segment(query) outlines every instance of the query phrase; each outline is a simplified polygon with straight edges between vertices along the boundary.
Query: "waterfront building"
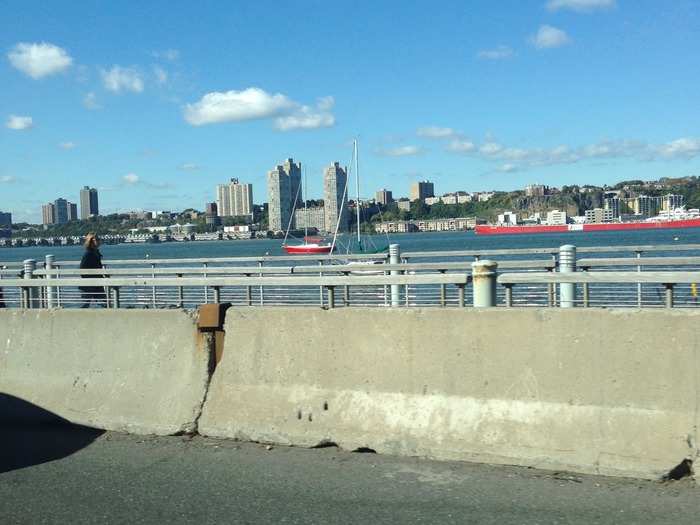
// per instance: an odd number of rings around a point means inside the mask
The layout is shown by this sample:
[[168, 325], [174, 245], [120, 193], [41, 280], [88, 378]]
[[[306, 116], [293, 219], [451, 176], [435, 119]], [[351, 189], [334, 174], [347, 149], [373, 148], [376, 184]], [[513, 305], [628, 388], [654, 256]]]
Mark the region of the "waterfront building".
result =
[[567, 225], [567, 215], [566, 211], [553, 210], [547, 212], [547, 216], [546, 221], [548, 225]]
[[496, 193], [492, 192], [479, 192], [475, 194], [478, 201], [479, 202], [486, 202], [491, 199], [494, 195]]
[[50, 225], [55, 224], [56, 220], [55, 213], [55, 208], [53, 203], [49, 203], [42, 205], [42, 225]]
[[432, 206], [433, 205], [442, 202], [442, 198], [440, 197], [427, 197], [424, 201], [426, 205]]
[[376, 192], [376, 202], [381, 205], [385, 206], [389, 204], [393, 201], [392, 191], [386, 189], [382, 189]]
[[429, 197], [434, 197], [434, 184], [426, 180], [413, 183], [411, 187], [410, 197], [410, 201], [420, 200], [422, 201]]
[[87, 219], [91, 217], [95, 217], [99, 215], [98, 194], [97, 189], [84, 186], [80, 191], [80, 218], [83, 220]]
[[585, 211], [585, 223], [601, 223], [612, 222], [614, 219], [613, 211], [611, 209], [597, 208]]
[[216, 202], [210, 202], [205, 204], [205, 218], [206, 224], [212, 226], [216, 226], [220, 225], [221, 221], [218, 215], [218, 208]]
[[324, 206], [315, 206], [295, 210], [294, 217], [295, 228], [297, 229], [312, 228], [318, 231], [332, 231], [327, 229], [326, 216], [326, 211]]
[[410, 206], [411, 202], [409, 199], [405, 198], [401, 198], [397, 201], [397, 206], [399, 210], [410, 211]]
[[517, 214], [511, 211], [505, 211], [505, 212], [497, 216], [497, 225], [514, 225], [518, 224], [518, 219]]
[[662, 197], [662, 201], [661, 210], [665, 211], [669, 211], [674, 210], [678, 208], [682, 208], [684, 204], [684, 199], [683, 195], [671, 194], [667, 194]]
[[[295, 200], [301, 201], [301, 162], [294, 163], [293, 158], [288, 158], [283, 165], [279, 165], [269, 172], [267, 176], [268, 194], [268, 207], [269, 229], [272, 231], [282, 231], [286, 230], [293, 216], [292, 212], [294, 207]], [[295, 227], [292, 222], [291, 227]]]
[[69, 202], [67, 206], [67, 220], [70, 222], [78, 219], [78, 213], [77, 204]]
[[[324, 207], [325, 227], [321, 228], [328, 232], [335, 232], [338, 224], [338, 232], [346, 232], [349, 228], [349, 222], [348, 203], [346, 187], [347, 185], [347, 171], [340, 167], [339, 162], [335, 162], [325, 169], [324, 176]], [[300, 228], [298, 222], [296, 227]]]
[[219, 217], [238, 216], [251, 216], [253, 209], [253, 195], [252, 184], [241, 184], [237, 178], [232, 178], [229, 183], [217, 185], [217, 212]]
[[605, 197], [603, 201], [604, 207], [603, 205], [604, 210], [611, 212], [614, 218], [619, 218], [621, 214], [621, 199], [617, 196]]
[[12, 224], [12, 217], [11, 213], [7, 212], [0, 212], [0, 228], [5, 227], [10, 228]]

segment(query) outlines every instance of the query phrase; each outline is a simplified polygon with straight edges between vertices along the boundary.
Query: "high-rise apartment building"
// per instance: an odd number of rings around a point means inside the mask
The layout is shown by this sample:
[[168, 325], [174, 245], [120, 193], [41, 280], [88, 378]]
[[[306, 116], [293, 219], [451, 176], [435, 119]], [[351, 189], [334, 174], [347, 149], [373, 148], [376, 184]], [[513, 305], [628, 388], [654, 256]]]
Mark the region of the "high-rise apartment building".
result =
[[301, 162], [295, 163], [290, 157], [281, 165], [277, 166], [267, 174], [268, 196], [268, 207], [269, 229], [273, 231], [285, 231], [290, 224], [295, 227], [292, 220], [295, 200], [301, 202], [302, 197], [301, 178]]
[[80, 191], [80, 218], [84, 220], [94, 216], [99, 216], [98, 195], [97, 189], [84, 186]]
[[393, 200], [392, 191], [384, 189], [382, 189], [378, 191], [377, 190], [375, 198], [376, 202], [381, 205], [387, 205], [394, 201]]
[[252, 184], [241, 184], [237, 178], [232, 178], [230, 182], [225, 184], [221, 184], [217, 186], [217, 205], [218, 215], [222, 217], [231, 216], [251, 216], [253, 212], [253, 195]]
[[339, 162], [335, 162], [324, 171], [324, 185], [325, 229], [328, 232], [335, 232], [338, 225], [338, 231], [347, 231], [349, 226], [348, 202], [346, 189], [347, 183], [347, 171], [340, 167]]
[[78, 218], [78, 213], [77, 204], [68, 202], [67, 211], [67, 220], [70, 221], [77, 220]]
[[10, 228], [12, 224], [12, 217], [11, 213], [7, 212], [0, 212], [0, 228], [1, 228], [5, 227]]
[[427, 181], [422, 181], [413, 183], [411, 187], [410, 198], [411, 201], [419, 200], [423, 200], [428, 197], [434, 197], [434, 183]]
[[58, 198], [53, 202], [54, 208], [54, 224], [64, 224], [68, 222], [68, 218], [69, 210], [68, 212], [69, 205], [68, 201], [62, 198]]
[[56, 221], [55, 212], [55, 208], [53, 203], [48, 203], [43, 205], [42, 206], [42, 224], [47, 225], [53, 225]]

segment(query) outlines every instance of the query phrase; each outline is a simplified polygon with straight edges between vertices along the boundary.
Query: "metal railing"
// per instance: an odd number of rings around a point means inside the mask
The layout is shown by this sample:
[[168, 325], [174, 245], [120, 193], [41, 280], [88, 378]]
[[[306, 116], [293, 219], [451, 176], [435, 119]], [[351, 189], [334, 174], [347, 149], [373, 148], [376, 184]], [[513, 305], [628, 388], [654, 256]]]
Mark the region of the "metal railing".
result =
[[[79, 270], [77, 261], [56, 261], [48, 255], [42, 268], [36, 268], [36, 261], [26, 260], [22, 268], [0, 269], [0, 303], [9, 306], [75, 307], [85, 304], [79, 287], [94, 286], [107, 290], [109, 296], [102, 302], [111, 306], [152, 308], [189, 307], [208, 302], [229, 302], [236, 305], [265, 306], [271, 305], [358, 306], [451, 306], [483, 303], [477, 284], [460, 286], [461, 280], [472, 274], [474, 262], [483, 262], [486, 256], [497, 258], [493, 267], [479, 265], [480, 271], [504, 279], [517, 274], [522, 280], [493, 287], [493, 304], [516, 306], [590, 306], [653, 307], [667, 305], [667, 282], [659, 279], [682, 266], [695, 276], [692, 282], [674, 284], [673, 305], [683, 307], [698, 307], [698, 290], [700, 255], [677, 256], [681, 253], [700, 252], [700, 244], [684, 245], [573, 247], [399, 253], [398, 245], [392, 245], [390, 254], [333, 255], [121, 260], [106, 260], [105, 268], [97, 270]], [[610, 278], [591, 281], [563, 281], [561, 276], [567, 272], [579, 280], [581, 273], [610, 274]], [[345, 277], [347, 282], [329, 287], [324, 278]], [[631, 268], [625, 279], [615, 280], [614, 273], [625, 267]], [[582, 253], [596, 256], [576, 258]], [[95, 275], [100, 279], [77, 278]], [[401, 276], [404, 280], [391, 279]]]

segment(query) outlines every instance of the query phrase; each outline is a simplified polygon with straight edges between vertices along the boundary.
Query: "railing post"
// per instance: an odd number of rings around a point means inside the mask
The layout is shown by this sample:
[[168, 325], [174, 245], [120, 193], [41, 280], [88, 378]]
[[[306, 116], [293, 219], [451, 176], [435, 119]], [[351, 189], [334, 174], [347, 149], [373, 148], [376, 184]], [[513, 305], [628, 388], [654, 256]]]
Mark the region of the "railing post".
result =
[[665, 304], [666, 308], [674, 308], [674, 292], [673, 294], [674, 285], [671, 283], [664, 283], [665, 289]]
[[472, 263], [473, 301], [473, 307], [492, 307], [496, 306], [496, 292], [497, 262], [489, 260], [480, 260]]
[[[183, 286], [178, 286], [178, 307], [183, 309], [184, 305], [184, 290]], [[176, 273], [176, 277], [181, 278], [183, 277], [183, 274], [178, 273], [177, 275]]]
[[[572, 245], [564, 245], [560, 247], [559, 258], [559, 273], [571, 273], [576, 272], [576, 247]], [[563, 308], [571, 308], [575, 306], [576, 294], [576, 283], [562, 283], [559, 285], [560, 291], [560, 306]]]
[[[34, 278], [33, 273], [36, 268], [36, 260], [32, 259], [27, 259], [23, 261], [23, 278], [29, 280]], [[28, 287], [28, 291], [26, 295], [26, 303], [25, 307], [29, 309], [37, 307], [37, 303], [36, 299], [38, 295], [36, 289]]]
[[[642, 308], [642, 283], [640, 282], [638, 283], [637, 284], [637, 304], [638, 308]], [[640, 259], [642, 255], [642, 251], [636, 251], [636, 259]], [[641, 265], [637, 265], [637, 272], [641, 272], [643, 270], [642, 269]]]
[[328, 294], [328, 308], [331, 309], [335, 308], [335, 287], [333, 286], [327, 286]]
[[[458, 289], [458, 306], [461, 307], [465, 307], [465, 285], [463, 284], [459, 284], [457, 285]], [[441, 306], [445, 306], [444, 301], [441, 305]]]
[[215, 286], [213, 287], [214, 293], [214, 304], [220, 304], [221, 302], [221, 293], [220, 286]]
[[[389, 244], [389, 264], [393, 265], [400, 264], [400, 244]], [[400, 285], [392, 284], [391, 287], [391, 307], [398, 307], [400, 303]], [[389, 275], [400, 275], [400, 270], [391, 270]]]
[[112, 287], [112, 308], [116, 309], [120, 308], [120, 291], [119, 287]]
[[[46, 272], [45, 278], [50, 281], [54, 277], [49, 273], [53, 270], [54, 256], [49, 254], [45, 256], [45, 268]], [[46, 308], [54, 308], [53, 292], [53, 288], [48, 286], [46, 288]]]
[[506, 284], [505, 285], [505, 303], [506, 307], [512, 307], [513, 283], [508, 283]]

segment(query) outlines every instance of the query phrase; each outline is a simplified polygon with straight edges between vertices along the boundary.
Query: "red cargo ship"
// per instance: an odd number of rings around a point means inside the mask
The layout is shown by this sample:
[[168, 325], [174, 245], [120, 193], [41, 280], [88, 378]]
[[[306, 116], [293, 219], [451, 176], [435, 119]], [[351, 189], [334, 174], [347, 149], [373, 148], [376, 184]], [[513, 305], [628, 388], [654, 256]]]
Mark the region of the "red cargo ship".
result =
[[674, 220], [654, 220], [634, 222], [572, 224], [560, 225], [515, 225], [511, 226], [489, 225], [475, 225], [475, 233], [479, 235], [522, 234], [551, 233], [585, 232], [600, 231], [642, 230], [655, 229], [690, 228], [700, 227], [700, 217]]

